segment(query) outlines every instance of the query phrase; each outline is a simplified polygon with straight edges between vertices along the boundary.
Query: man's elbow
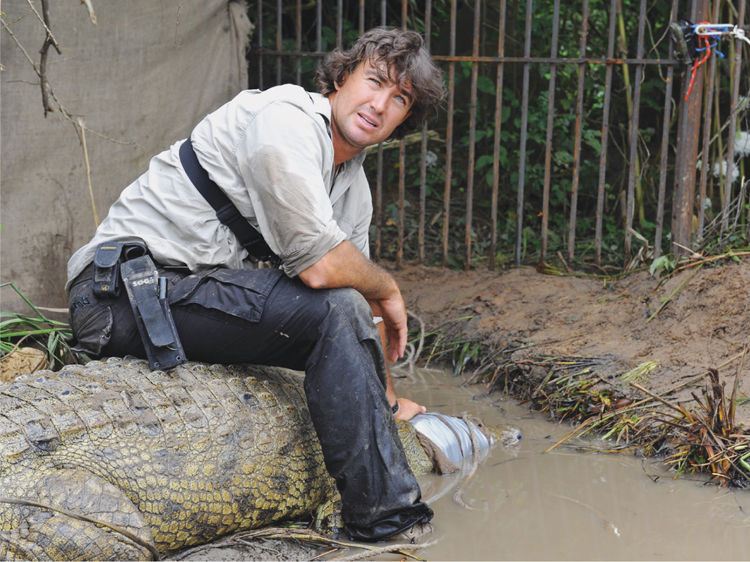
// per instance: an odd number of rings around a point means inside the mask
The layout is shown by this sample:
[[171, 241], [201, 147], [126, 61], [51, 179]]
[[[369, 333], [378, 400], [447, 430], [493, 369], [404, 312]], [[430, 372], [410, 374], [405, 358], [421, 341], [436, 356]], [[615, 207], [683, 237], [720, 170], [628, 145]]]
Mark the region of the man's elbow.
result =
[[324, 269], [318, 261], [316, 263], [299, 273], [298, 277], [309, 287], [315, 289], [327, 288], [329, 281]]

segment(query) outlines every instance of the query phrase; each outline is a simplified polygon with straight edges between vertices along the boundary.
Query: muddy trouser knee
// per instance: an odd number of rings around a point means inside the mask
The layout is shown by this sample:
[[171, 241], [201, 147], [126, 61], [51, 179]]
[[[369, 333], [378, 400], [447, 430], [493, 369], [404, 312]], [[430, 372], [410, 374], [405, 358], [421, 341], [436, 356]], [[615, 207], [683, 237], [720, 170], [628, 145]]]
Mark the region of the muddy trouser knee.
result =
[[[169, 301], [176, 326], [189, 360], [222, 363], [249, 363], [281, 366], [305, 371], [305, 388], [311, 417], [322, 446], [326, 467], [335, 480], [342, 497], [342, 517], [347, 532], [356, 540], [375, 540], [387, 538], [418, 523], [429, 521], [434, 513], [421, 501], [419, 486], [407, 463], [385, 393], [385, 366], [379, 335], [368, 304], [359, 293], [351, 289], [313, 290], [297, 279], [289, 279], [279, 270], [210, 270], [197, 275], [178, 274], [160, 269], [160, 273], [169, 277]], [[98, 303], [83, 282], [70, 289], [71, 323], [79, 338], [83, 335], [98, 345], [95, 356], [145, 356], [127, 298]], [[91, 325], [91, 317], [103, 324], [99, 334]]]

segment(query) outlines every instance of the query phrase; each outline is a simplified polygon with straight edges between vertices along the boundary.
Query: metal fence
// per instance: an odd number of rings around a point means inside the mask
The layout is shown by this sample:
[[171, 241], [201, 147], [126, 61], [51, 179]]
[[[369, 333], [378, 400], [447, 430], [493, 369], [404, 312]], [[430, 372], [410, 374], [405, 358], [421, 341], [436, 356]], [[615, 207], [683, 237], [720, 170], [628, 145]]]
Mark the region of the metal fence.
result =
[[[735, 142], [746, 104], [747, 79], [742, 76], [743, 41], [731, 38], [715, 45], [706, 64], [685, 65], [675, 60], [666, 25], [681, 16], [696, 22], [725, 18], [741, 27], [745, 20], [745, 1], [695, 0], [666, 3], [642, 0], [583, 0], [574, 7], [568, 3], [561, 15], [561, 0], [416, 0], [313, 2], [265, 0], [250, 8], [256, 27], [250, 57], [250, 87], [262, 88], [290, 81], [311, 88], [315, 62], [332, 48], [344, 45], [375, 24], [408, 27], [423, 32], [428, 49], [444, 69], [449, 97], [439, 117], [416, 136], [397, 143], [398, 156], [387, 143], [378, 147], [370, 161], [375, 208], [373, 240], [375, 260], [390, 251], [399, 268], [405, 259], [470, 267], [481, 261], [493, 270], [497, 263], [547, 262], [554, 256], [566, 264], [583, 262], [597, 267], [619, 260], [630, 261], [635, 251], [633, 239], [652, 248], [654, 258], [664, 250], [679, 254], [704, 235], [704, 227], [711, 218], [719, 221], [721, 233], [740, 221], [745, 192], [734, 177], [746, 147], [736, 154]], [[729, 54], [720, 65], [717, 49]]]

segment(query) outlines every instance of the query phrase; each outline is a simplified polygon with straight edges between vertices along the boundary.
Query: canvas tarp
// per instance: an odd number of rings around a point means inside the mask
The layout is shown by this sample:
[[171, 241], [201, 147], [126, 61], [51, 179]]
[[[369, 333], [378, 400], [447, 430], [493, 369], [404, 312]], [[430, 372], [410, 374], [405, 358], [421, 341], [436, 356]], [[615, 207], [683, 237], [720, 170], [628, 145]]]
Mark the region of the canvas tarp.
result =
[[[0, 189], [0, 281], [13, 283], [37, 306], [66, 307], [64, 289], [67, 261], [74, 251], [90, 239], [96, 227], [88, 176], [99, 221], [124, 188], [146, 170], [151, 157], [186, 136], [200, 119], [247, 87], [246, 50], [252, 28], [244, 2], [221, 0], [65, 0], [49, 2], [49, 27], [62, 53], [50, 47], [46, 66], [53, 111], [44, 117], [40, 79], [29, 59], [39, 68], [41, 48], [45, 40], [41, 0], [7, 0], [0, 5], [3, 15], [0, 33]], [[7, 311], [29, 310], [11, 288], [0, 289], [0, 309]], [[85, 157], [78, 120], [84, 124]]]

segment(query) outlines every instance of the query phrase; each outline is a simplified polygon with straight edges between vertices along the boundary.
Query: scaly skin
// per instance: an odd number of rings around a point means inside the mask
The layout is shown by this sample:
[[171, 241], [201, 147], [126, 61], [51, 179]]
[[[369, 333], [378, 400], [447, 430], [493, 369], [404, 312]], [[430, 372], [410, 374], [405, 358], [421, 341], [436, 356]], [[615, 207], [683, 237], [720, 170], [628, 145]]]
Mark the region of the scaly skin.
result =
[[[339, 494], [325, 468], [321, 450], [309, 417], [300, 375], [269, 367], [224, 366], [189, 363], [168, 372], [150, 371], [145, 361], [113, 359], [81, 366], [69, 366], [58, 372], [43, 371], [0, 385], [0, 559], [107, 560], [144, 559], [208, 541], [222, 535], [317, 513], [317, 520], [324, 525], [330, 519]], [[433, 469], [422, 448], [417, 444], [411, 424], [402, 424], [399, 430], [415, 474]], [[70, 513], [83, 515], [107, 526], [73, 518]], [[29, 502], [51, 507], [45, 510]]]

